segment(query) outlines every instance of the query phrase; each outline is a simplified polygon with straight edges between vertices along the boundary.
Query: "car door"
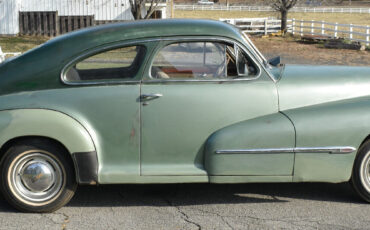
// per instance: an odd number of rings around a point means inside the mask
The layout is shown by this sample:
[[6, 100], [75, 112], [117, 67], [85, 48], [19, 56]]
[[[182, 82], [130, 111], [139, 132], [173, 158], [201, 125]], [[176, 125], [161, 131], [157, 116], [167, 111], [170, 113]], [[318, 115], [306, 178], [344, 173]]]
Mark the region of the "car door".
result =
[[[243, 122], [250, 122], [243, 128], [253, 134], [253, 130], [258, 130], [258, 136], [265, 134], [266, 139], [257, 141], [253, 136], [240, 140], [241, 135], [239, 131], [235, 133], [233, 146], [227, 146], [234, 149], [243, 148], [263, 149], [265, 148], [294, 147], [294, 130], [290, 122], [283, 115], [278, 112], [278, 98], [275, 83], [247, 50], [242, 46], [231, 41], [213, 38], [209, 40], [203, 38], [179, 42], [175, 41], [163, 41], [153, 56], [152, 62], [147, 71], [147, 78], [143, 80], [141, 88], [141, 175], [183, 175], [188, 176], [207, 175], [292, 175], [294, 154], [275, 151], [276, 155], [261, 151], [253, 154], [216, 154], [216, 150], [209, 156], [205, 156], [212, 135], [227, 127]], [[286, 131], [279, 142], [267, 140], [277, 133], [276, 126]], [[263, 125], [272, 121], [275, 129], [270, 129]], [[274, 116], [275, 120], [270, 118], [263, 122], [257, 118]]]
[[[48, 98], [50, 104], [67, 105], [62, 107], [64, 111], [81, 122], [84, 126], [88, 128], [95, 142], [99, 163], [99, 183], [121, 183], [140, 175], [140, 103], [138, 99], [140, 95], [140, 81], [147, 58], [147, 54], [151, 52], [151, 48], [155, 43], [138, 42], [136, 43], [125, 43], [109, 44], [86, 53], [79, 57], [66, 67], [62, 79], [67, 84], [78, 88], [58, 91]], [[64, 98], [56, 103], [52, 101]]]

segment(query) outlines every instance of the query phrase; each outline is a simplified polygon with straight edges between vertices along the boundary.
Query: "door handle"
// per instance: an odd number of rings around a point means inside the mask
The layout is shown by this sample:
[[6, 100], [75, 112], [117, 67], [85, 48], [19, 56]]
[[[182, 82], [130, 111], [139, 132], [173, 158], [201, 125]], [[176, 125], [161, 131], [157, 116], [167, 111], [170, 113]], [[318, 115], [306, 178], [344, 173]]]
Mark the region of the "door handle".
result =
[[162, 94], [156, 93], [154, 94], [143, 94], [140, 96], [140, 100], [149, 100], [156, 99], [163, 96]]

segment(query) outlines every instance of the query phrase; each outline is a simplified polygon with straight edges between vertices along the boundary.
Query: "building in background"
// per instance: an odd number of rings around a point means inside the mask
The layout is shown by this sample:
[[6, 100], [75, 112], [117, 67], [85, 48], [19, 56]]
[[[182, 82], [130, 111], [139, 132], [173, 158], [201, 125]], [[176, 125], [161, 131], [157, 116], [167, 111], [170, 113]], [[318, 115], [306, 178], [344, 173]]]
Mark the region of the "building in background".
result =
[[[130, 8], [129, 0], [0, 0], [0, 35], [13, 35], [22, 34], [39, 35], [54, 36], [77, 29], [85, 27], [113, 22], [133, 20], [133, 17]], [[159, 4], [157, 9], [152, 16], [155, 18], [166, 18], [167, 12], [165, 2]]]

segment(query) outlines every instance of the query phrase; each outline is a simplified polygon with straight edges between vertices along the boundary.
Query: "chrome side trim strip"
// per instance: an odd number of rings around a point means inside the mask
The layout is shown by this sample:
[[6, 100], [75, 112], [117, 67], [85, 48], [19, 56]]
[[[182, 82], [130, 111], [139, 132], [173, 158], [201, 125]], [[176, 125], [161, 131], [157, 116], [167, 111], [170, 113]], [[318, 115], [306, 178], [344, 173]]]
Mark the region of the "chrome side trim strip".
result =
[[307, 147], [285, 148], [277, 148], [255, 149], [245, 149], [223, 150], [216, 150], [215, 153], [218, 154], [256, 154], [261, 153], [268, 154], [289, 153], [319, 153], [340, 154], [349, 154], [355, 152], [357, 149], [353, 147], [349, 146], [334, 146], [332, 147]]
[[299, 153], [322, 153], [339, 154], [347, 154], [355, 152], [357, 149], [353, 147], [349, 146], [336, 146], [332, 147], [298, 147], [294, 149], [294, 152]]
[[294, 148], [278, 148], [274, 149], [272, 148], [269, 148], [265, 149], [248, 149], [222, 150], [218, 150], [214, 153], [219, 154], [252, 154], [263, 153], [267, 154], [282, 153], [292, 153], [294, 152]]

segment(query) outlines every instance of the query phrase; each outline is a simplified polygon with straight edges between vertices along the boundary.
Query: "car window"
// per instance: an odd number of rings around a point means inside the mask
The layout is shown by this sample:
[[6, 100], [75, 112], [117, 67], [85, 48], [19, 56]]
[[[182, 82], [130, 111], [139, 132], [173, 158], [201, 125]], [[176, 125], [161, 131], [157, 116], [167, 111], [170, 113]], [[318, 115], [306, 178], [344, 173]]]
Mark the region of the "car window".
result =
[[[174, 43], [166, 46], [159, 51], [153, 61], [151, 71], [151, 77], [159, 79], [217, 79], [238, 78], [234, 45], [218, 42], [182, 42], [180, 43]], [[242, 77], [256, 77], [258, 70], [255, 65], [243, 52], [242, 54], [244, 58], [238, 60], [243, 60], [247, 70], [247, 74]]]
[[65, 80], [72, 82], [89, 81], [101, 80], [120, 79], [130, 79], [135, 77], [143, 61], [145, 54], [145, 47], [141, 46], [131, 46], [127, 47], [118, 48], [102, 52], [88, 57], [74, 64], [67, 72], [65, 76]]

